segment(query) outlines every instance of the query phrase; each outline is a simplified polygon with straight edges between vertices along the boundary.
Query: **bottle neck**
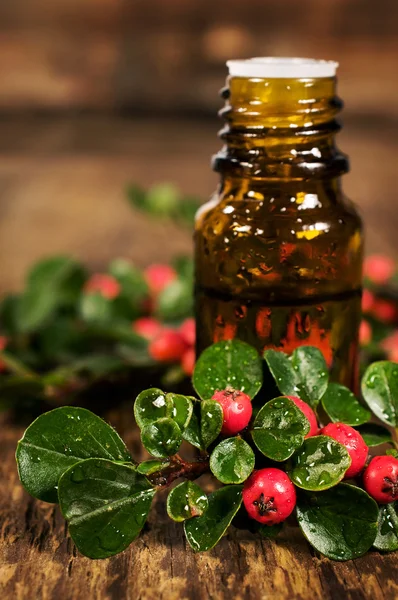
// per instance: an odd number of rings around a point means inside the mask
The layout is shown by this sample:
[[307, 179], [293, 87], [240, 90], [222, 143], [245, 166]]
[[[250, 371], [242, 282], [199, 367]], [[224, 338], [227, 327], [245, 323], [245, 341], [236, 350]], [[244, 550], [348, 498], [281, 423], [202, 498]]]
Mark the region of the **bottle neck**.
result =
[[335, 179], [349, 170], [347, 157], [338, 150], [335, 143], [335, 135], [341, 129], [335, 117], [343, 106], [336, 94], [336, 78], [296, 79], [271, 79], [230, 77], [222, 95], [226, 102], [219, 114], [227, 122], [219, 134], [225, 145], [213, 159], [213, 168], [225, 178], [242, 178], [276, 180], [310, 180]]

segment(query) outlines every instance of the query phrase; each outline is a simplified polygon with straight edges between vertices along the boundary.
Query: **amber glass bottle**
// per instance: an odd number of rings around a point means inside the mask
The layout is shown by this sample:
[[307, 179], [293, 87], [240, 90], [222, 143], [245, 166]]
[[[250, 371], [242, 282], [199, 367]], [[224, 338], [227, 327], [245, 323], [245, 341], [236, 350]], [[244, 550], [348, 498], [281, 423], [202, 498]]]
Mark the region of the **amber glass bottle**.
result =
[[195, 234], [197, 336], [198, 353], [215, 341], [237, 337], [254, 345], [261, 351], [267, 348], [281, 349], [288, 353], [299, 345], [316, 345], [322, 350], [335, 380], [353, 388], [355, 380], [360, 312], [363, 243], [361, 221], [354, 207], [341, 190], [341, 176], [348, 171], [348, 159], [336, 148], [335, 135], [340, 129], [335, 117], [343, 105], [336, 95], [335, 63], [300, 59], [253, 59], [246, 61], [229, 61], [228, 87], [221, 92], [226, 104], [220, 114], [227, 123], [220, 133], [225, 147], [214, 157], [213, 167], [221, 176], [219, 191], [198, 211]]

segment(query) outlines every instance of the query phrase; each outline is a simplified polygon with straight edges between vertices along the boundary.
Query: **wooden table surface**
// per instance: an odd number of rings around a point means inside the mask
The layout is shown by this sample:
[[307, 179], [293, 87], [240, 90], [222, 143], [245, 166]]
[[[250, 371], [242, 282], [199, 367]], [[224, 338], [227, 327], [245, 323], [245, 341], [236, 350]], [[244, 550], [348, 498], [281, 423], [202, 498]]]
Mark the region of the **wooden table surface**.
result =
[[[186, 192], [197, 193], [205, 199], [217, 181], [208, 167], [209, 155], [219, 147], [215, 134], [217, 123], [136, 122], [123, 119], [95, 117], [82, 119], [12, 119], [0, 123], [0, 244], [1, 290], [17, 289], [30, 262], [45, 254], [70, 251], [96, 268], [115, 255], [131, 256], [140, 264], [163, 259], [190, 248], [190, 233], [151, 223], [145, 218], [130, 211], [123, 197], [123, 186], [129, 181], [137, 181], [145, 185], [166, 179], [176, 182]], [[79, 555], [68, 537], [66, 527], [57, 507], [32, 500], [19, 484], [14, 457], [15, 448], [24, 428], [3, 415], [0, 423], [0, 598], [7, 600], [144, 599], [266, 598], [281, 599], [398, 599], [398, 554], [383, 556], [375, 551], [353, 562], [336, 563], [315, 554], [296, 528], [290, 528], [276, 541], [264, 540], [234, 527], [210, 553], [194, 554], [185, 542], [181, 526], [166, 518], [163, 500], [154, 504], [147, 528], [139, 539], [121, 555], [104, 561], [92, 561]], [[355, 169], [347, 178], [346, 189], [359, 203], [368, 225], [369, 249], [396, 254], [396, 218], [394, 137], [388, 127], [378, 132], [353, 127], [341, 146], [353, 156]], [[106, 415], [126, 440], [135, 458], [139, 459], [139, 446], [130, 403], [123, 411], [115, 409]]]

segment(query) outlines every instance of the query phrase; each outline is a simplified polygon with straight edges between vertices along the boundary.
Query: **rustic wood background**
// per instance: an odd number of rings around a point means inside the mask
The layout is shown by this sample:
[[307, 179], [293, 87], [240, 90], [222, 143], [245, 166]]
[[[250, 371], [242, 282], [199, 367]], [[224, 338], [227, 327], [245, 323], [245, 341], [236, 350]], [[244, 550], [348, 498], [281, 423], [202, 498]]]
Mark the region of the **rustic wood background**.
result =
[[[340, 147], [351, 156], [352, 170], [344, 179], [346, 193], [357, 202], [365, 219], [369, 251], [387, 252], [398, 258], [396, 238], [397, 218], [397, 31], [398, 3], [394, 0], [292, 0], [279, 1], [249, 0], [17, 0], [0, 3], [0, 291], [20, 289], [28, 265], [45, 254], [69, 252], [97, 269], [114, 256], [126, 256], [143, 265], [191, 250], [191, 232], [151, 222], [128, 207], [123, 190], [130, 180], [145, 185], [168, 180], [205, 201], [218, 181], [209, 166], [210, 155], [218, 149], [216, 112], [220, 105], [218, 90], [224, 83], [226, 58], [256, 55], [303, 55], [340, 60], [340, 93], [346, 102], [345, 127], [339, 138]], [[108, 561], [94, 562], [77, 555], [57, 509], [29, 498], [18, 483], [14, 459], [15, 445], [24, 428], [2, 417], [0, 428], [0, 597], [6, 599], [112, 599], [236, 598], [392, 600], [398, 597], [397, 556], [373, 553], [354, 562], [335, 564], [314, 554], [295, 528], [275, 542], [261, 540], [235, 529], [211, 553], [195, 555], [185, 545], [181, 527], [167, 521], [162, 503], [154, 505], [148, 530], [126, 553]], [[126, 438], [138, 459], [138, 446], [130, 405], [124, 412], [114, 411], [106, 415]]]

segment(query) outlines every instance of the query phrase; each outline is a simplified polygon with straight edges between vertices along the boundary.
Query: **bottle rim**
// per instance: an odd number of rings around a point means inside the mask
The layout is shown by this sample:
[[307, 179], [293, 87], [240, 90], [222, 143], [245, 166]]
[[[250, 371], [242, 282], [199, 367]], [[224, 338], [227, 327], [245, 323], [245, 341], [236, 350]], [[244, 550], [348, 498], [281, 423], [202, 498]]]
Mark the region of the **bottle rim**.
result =
[[315, 78], [324, 78], [335, 77], [338, 63], [334, 61], [307, 58], [291, 57], [254, 57], [247, 59], [240, 59], [228, 60], [226, 64], [229, 70], [229, 76], [234, 77], [261, 78], [292, 78], [296, 79]]

